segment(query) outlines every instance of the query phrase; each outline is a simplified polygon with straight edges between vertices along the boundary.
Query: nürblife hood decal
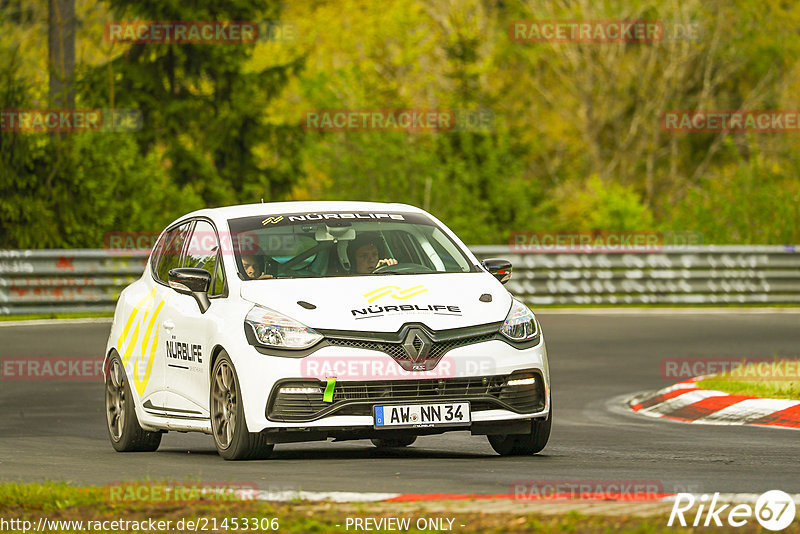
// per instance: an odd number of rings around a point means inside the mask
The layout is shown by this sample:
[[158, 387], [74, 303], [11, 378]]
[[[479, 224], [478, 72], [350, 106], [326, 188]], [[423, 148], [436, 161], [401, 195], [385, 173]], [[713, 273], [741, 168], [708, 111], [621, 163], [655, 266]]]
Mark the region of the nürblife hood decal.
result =
[[[312, 328], [388, 332], [395, 332], [406, 322], [419, 322], [434, 330], [457, 328], [504, 320], [511, 306], [511, 295], [487, 272], [406, 275], [358, 276], [346, 277], [260, 280], [243, 282], [241, 292], [243, 298], [293, 318]], [[315, 303], [316, 309], [308, 309], [297, 304], [298, 300]], [[480, 302], [480, 295], [490, 293], [495, 296], [491, 302]]]
[[[420, 284], [404, 288], [396, 285], [384, 285], [376, 289], [366, 292], [363, 296], [371, 305], [366, 307], [351, 309], [351, 313], [355, 319], [363, 319], [395, 313], [406, 314], [433, 313], [438, 314], [456, 315], [461, 316], [461, 310], [458, 304], [437, 304], [425, 303], [425, 296], [413, 300], [418, 301], [413, 304], [409, 303], [400, 303], [428, 292], [427, 288]], [[376, 304], [371, 304], [382, 298], [383, 302]], [[391, 302], [401, 301], [396, 304]]]

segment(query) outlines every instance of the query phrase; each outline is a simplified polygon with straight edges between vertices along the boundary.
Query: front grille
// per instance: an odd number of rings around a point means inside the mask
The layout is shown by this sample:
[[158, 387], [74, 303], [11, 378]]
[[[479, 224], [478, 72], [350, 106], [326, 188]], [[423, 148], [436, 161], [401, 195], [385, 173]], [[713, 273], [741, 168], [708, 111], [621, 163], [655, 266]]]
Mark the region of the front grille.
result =
[[394, 343], [338, 338], [326, 338], [326, 341], [331, 345], [379, 351], [386, 353], [398, 360], [410, 359], [400, 343]]
[[[330, 345], [348, 347], [359, 348], [383, 352], [389, 355], [398, 361], [408, 361], [411, 359], [403, 347], [402, 342], [373, 341], [356, 339], [329, 337], [325, 339]], [[450, 339], [439, 341], [432, 341], [430, 350], [427, 356], [428, 360], [438, 360], [448, 352], [453, 349], [477, 343], [488, 341], [496, 338], [496, 333], [488, 333], [486, 334]], [[422, 344], [420, 340], [415, 338], [414, 347], [419, 351]]]
[[[332, 403], [323, 402], [324, 383], [316, 380], [292, 380], [279, 382], [274, 388], [267, 406], [267, 416], [270, 420], [284, 422], [311, 421], [327, 415], [371, 415], [373, 405], [378, 404], [432, 402], [443, 402], [449, 400], [470, 401], [472, 410], [506, 409], [519, 413], [531, 413], [541, 411], [545, 407], [543, 381], [540, 374], [534, 373], [537, 378], [536, 384], [528, 386], [505, 386], [509, 375], [441, 379], [378, 381], [344, 381], [336, 383]], [[283, 394], [278, 391], [283, 387], [320, 387], [319, 393], [309, 394]], [[516, 373], [512, 377], [517, 378], [524, 375]], [[523, 376], [533, 376], [531, 371]]]
[[438, 342], [434, 342], [431, 348], [430, 357], [437, 358], [442, 356], [451, 350], [468, 345], [487, 341], [497, 338], [496, 334], [485, 334], [483, 335], [475, 336], [464, 338], [448, 340]]

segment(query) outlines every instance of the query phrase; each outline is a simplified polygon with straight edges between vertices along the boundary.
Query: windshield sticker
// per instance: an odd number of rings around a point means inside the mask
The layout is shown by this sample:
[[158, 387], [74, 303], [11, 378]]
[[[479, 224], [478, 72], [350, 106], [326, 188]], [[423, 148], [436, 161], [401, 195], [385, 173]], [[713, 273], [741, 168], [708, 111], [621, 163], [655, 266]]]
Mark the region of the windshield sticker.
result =
[[367, 212], [312, 212], [308, 213], [279, 214], [264, 215], [232, 219], [234, 233], [239, 232], [245, 229], [262, 228], [267, 227], [271, 228], [311, 223], [326, 223], [339, 226], [349, 223], [370, 222], [383, 222], [408, 223], [432, 225], [432, 221], [425, 215], [414, 213]]
[[295, 222], [327, 220], [331, 219], [344, 220], [361, 219], [359, 220], [370, 219], [382, 219], [397, 220], [401, 221], [406, 220], [404, 216], [400, 214], [374, 213], [311, 213], [304, 215], [295, 215], [287, 216], [288, 222]]

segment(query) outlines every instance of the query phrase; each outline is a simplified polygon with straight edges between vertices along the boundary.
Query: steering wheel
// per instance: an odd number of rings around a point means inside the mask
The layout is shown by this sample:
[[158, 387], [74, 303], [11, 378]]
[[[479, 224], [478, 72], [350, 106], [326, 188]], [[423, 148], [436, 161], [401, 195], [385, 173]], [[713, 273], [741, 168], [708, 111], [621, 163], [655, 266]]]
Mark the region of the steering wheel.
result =
[[434, 272], [434, 270], [420, 264], [406, 262], [408, 263], [399, 263], [391, 265], [381, 265], [371, 272], [375, 274], [383, 272], [413, 273], [427, 273]]

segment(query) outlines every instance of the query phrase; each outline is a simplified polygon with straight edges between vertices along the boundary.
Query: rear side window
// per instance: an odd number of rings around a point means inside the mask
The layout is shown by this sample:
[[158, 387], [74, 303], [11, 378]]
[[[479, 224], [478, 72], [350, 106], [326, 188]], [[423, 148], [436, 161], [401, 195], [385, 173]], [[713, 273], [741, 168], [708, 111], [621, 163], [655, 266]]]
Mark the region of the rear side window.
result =
[[182, 250], [188, 235], [191, 224], [192, 223], [188, 222], [169, 230], [162, 236], [153, 266], [153, 273], [156, 279], [164, 283], [168, 283], [168, 276], [169, 270], [180, 266], [180, 259]]

